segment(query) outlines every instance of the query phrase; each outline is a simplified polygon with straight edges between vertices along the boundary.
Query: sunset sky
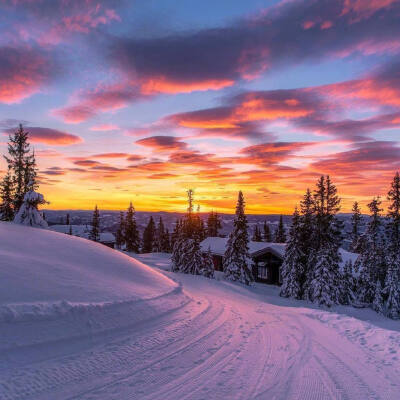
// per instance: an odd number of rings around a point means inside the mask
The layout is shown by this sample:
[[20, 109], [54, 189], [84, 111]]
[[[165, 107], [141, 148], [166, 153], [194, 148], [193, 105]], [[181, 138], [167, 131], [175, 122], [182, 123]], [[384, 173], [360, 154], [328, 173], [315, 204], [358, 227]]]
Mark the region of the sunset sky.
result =
[[[203, 211], [232, 212], [239, 188], [244, 191], [248, 213], [290, 213], [308, 186], [312, 187], [319, 174], [330, 174], [343, 200], [342, 211], [349, 211], [354, 200], [359, 200], [363, 206], [375, 195], [385, 195], [394, 172], [400, 167], [400, 0], [200, 0], [0, 0], [0, 154], [6, 153], [7, 136], [21, 121], [29, 132], [37, 157], [42, 191], [53, 209], [90, 209], [97, 203], [100, 209], [125, 209], [131, 199], [137, 210], [182, 211], [185, 207], [185, 190], [193, 187]], [[0, 160], [0, 174], [4, 174], [5, 162]]]

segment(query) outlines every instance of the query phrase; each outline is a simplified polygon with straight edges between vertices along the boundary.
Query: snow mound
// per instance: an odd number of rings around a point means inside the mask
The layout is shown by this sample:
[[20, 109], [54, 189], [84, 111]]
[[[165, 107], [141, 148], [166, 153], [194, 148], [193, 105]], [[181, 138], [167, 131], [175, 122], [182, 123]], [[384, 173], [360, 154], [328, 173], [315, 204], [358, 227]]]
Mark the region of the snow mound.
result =
[[179, 307], [188, 299], [183, 293], [179, 285], [159, 272], [126, 255], [95, 242], [51, 231], [23, 226], [10, 223], [0, 222], [0, 324], [4, 333], [0, 348], [16, 345], [26, 345], [33, 342], [59, 339], [118, 328], [152, 318]]

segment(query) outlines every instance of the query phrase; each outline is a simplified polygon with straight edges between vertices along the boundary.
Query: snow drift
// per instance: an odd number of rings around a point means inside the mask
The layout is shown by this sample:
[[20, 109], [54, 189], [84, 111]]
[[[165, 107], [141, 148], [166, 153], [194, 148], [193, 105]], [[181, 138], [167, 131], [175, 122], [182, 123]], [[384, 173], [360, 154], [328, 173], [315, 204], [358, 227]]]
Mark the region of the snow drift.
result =
[[16, 343], [20, 346], [39, 341], [52, 340], [100, 332], [138, 323], [149, 318], [154, 318], [179, 306], [186, 298], [183, 294], [179, 285], [158, 272], [139, 262], [123, 254], [91, 241], [45, 230], [0, 222], [0, 258], [1, 262], [0, 297], [0, 322], [3, 334], [0, 348], [9, 347]]

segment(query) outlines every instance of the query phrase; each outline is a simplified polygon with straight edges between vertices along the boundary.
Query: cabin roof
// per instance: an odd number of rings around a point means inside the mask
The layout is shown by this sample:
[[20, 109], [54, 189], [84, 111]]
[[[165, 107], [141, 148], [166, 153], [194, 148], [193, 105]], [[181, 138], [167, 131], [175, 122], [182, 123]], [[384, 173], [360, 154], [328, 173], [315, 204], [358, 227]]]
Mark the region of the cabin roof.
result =
[[[260, 242], [249, 241], [249, 251], [252, 258], [269, 252], [282, 259], [283, 259], [285, 253], [286, 243]], [[229, 238], [212, 237], [208, 237], [200, 243], [200, 245], [202, 252], [207, 252], [209, 248], [212, 254], [217, 255], [223, 256], [225, 252], [226, 245]], [[342, 261], [340, 265], [342, 268], [346, 262], [350, 260], [354, 264], [359, 254], [349, 252], [341, 248], [339, 250], [342, 257]]]
[[[283, 258], [285, 250], [285, 244], [268, 242], [259, 242], [249, 241], [249, 248], [250, 256], [253, 257], [269, 252], [273, 253], [275, 255], [280, 258]], [[208, 251], [209, 248], [212, 254], [217, 255], [224, 255], [227, 242], [229, 238], [213, 237], [208, 237], [200, 243], [201, 250], [204, 252]]]

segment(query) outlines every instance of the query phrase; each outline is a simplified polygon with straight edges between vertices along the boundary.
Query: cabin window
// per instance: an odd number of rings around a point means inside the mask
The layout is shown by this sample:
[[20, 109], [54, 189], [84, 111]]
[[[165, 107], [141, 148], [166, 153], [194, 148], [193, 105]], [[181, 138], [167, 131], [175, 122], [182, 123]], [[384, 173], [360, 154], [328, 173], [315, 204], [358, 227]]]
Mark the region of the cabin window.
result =
[[259, 266], [258, 267], [258, 278], [263, 279], [267, 279], [268, 277], [268, 271], [266, 266], [261, 266], [263, 265]]

